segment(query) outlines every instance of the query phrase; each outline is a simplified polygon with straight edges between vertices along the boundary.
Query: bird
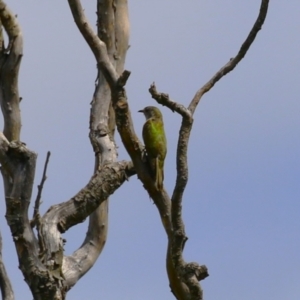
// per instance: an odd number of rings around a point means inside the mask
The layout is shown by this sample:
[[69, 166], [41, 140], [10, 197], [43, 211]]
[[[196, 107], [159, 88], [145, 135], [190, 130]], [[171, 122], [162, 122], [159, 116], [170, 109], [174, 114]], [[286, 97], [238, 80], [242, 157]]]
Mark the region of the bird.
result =
[[148, 161], [150, 165], [151, 172], [154, 179], [155, 185], [156, 188], [161, 191], [163, 189], [164, 171], [164, 162], [167, 152], [167, 142], [165, 133], [164, 128], [163, 117], [161, 111], [156, 107], [152, 106], [148, 106], [143, 109], [138, 111], [145, 115], [146, 121], [143, 127], [142, 135], [147, 155]]

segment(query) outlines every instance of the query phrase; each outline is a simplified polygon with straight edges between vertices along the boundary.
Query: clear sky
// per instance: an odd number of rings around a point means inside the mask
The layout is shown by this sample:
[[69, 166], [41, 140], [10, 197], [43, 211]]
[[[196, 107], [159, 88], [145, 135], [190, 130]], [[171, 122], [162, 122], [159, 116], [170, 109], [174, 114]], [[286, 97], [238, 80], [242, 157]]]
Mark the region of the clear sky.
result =
[[[189, 239], [184, 252], [186, 260], [206, 264], [210, 275], [202, 284], [206, 300], [226, 299], [231, 300], [300, 300], [300, 294], [300, 157], [300, 74], [299, 0], [272, 0], [266, 22], [244, 60], [203, 98], [197, 110], [189, 148], [190, 177], [184, 200], [183, 214]], [[66, 1], [6, 0], [16, 14], [23, 29], [25, 44], [20, 76], [20, 91], [22, 98], [22, 141], [39, 154], [35, 186], [39, 183], [46, 152], [52, 152], [46, 184], [43, 193], [43, 213], [51, 205], [68, 199], [87, 183], [93, 171], [94, 155], [88, 139], [88, 127], [89, 113], [96, 75], [96, 66], [93, 56], [74, 23]], [[260, 1], [217, 0], [213, 1], [142, 1], [130, 0], [131, 36], [126, 68], [132, 72], [127, 88], [135, 129], [140, 136], [144, 117], [136, 111], [146, 106], [155, 104], [147, 91], [154, 80], [159, 91], [168, 93], [175, 100], [187, 106], [196, 91], [225, 63], [235, 55], [257, 17]], [[156, 209], [138, 179], [132, 178], [111, 197], [109, 235], [105, 249], [94, 267], [68, 294], [68, 299], [149, 300], [171, 300], [165, 266], [166, 238]], [[30, 300], [32, 297], [19, 269], [14, 247], [4, 216], [4, 199], [0, 204], [0, 225], [4, 241], [4, 259], [18, 299]], [[180, 117], [162, 107], [168, 142], [165, 175], [165, 187], [171, 193], [174, 186], [175, 172], [175, 153]], [[72, 253], [81, 243], [87, 228], [85, 223], [70, 230], [65, 236], [67, 240], [66, 253]], [[82, 2], [92, 23], [95, 24], [95, 1]], [[118, 138], [120, 160], [128, 157]]]

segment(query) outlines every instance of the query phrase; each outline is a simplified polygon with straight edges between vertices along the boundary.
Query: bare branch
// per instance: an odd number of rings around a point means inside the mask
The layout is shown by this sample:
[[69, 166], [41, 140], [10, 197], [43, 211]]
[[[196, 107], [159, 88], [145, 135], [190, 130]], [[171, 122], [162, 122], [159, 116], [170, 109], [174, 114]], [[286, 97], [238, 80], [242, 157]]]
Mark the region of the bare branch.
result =
[[[1, 17], [0, 19], [0, 57], [3, 57], [4, 51], [5, 50], [4, 43], [4, 37], [2, 27]], [[2, 65], [2, 61], [0, 58], [0, 66]]]
[[269, 0], [262, 0], [259, 14], [256, 21], [253, 26], [248, 36], [242, 45], [237, 55], [233, 58], [218, 71], [202, 88], [197, 91], [188, 108], [193, 115], [197, 106], [203, 95], [209, 91], [219, 80], [233, 70], [237, 65], [244, 57], [255, 39], [257, 34], [261, 29], [266, 17], [268, 9]]
[[[103, 201], [111, 194], [130, 176], [134, 173], [132, 163], [122, 162], [107, 164], [97, 171], [86, 187], [81, 190], [77, 195], [67, 202], [51, 207], [42, 219], [41, 224], [38, 229], [39, 240], [38, 244], [27, 217], [33, 183], [36, 154], [27, 149], [25, 145], [19, 142], [12, 142], [7, 145], [7, 141], [3, 135], [0, 141], [0, 162], [5, 170], [12, 172], [11, 176], [13, 184], [6, 196], [6, 203], [7, 209], [6, 218], [12, 232], [19, 259], [22, 263], [20, 266], [26, 280], [31, 288], [35, 289], [37, 285], [41, 294], [45, 299], [55, 294], [58, 290], [62, 293], [66, 291], [61, 289], [67, 279], [62, 277], [63, 249], [63, 241], [61, 237], [61, 233], [66, 231], [72, 226], [81, 222], [95, 210], [99, 205]], [[8, 160], [11, 164], [4, 164]], [[42, 283], [45, 289], [40, 288]], [[10, 171], [9, 166], [13, 166]]]
[[[62, 270], [63, 258], [63, 241], [61, 234], [73, 226], [83, 221], [104, 201], [117, 189], [123, 184], [126, 179], [134, 173], [133, 167], [131, 162], [121, 161], [107, 164], [99, 169], [93, 176], [85, 188], [81, 190], [71, 199], [63, 203], [51, 207], [42, 218], [39, 233], [39, 237], [41, 240], [42, 249], [41, 258], [43, 263], [49, 266], [50, 271], [61, 275], [63, 271], [68, 289], [74, 284], [74, 275], [77, 279], [78, 274], [73, 274], [78, 271], [82, 275], [82, 270], [77, 270], [76, 266], [71, 267], [70, 261], [73, 261], [77, 258], [82, 261], [82, 258], [75, 255], [69, 258], [65, 258], [65, 265]], [[50, 264], [54, 260], [56, 264]], [[85, 265], [91, 267], [91, 264]]]
[[[20, 139], [21, 122], [21, 118], [19, 106], [20, 99], [18, 89], [18, 74], [22, 56], [23, 54], [23, 39], [20, 27], [15, 17], [2, 0], [0, 0], [0, 18], [2, 25], [7, 33], [9, 38], [9, 45], [4, 51], [0, 52], [0, 103], [4, 118], [4, 128], [3, 132], [9, 141]], [[3, 37], [1, 43], [3, 46]]]
[[[206, 266], [200, 266], [196, 263], [185, 263], [182, 254], [186, 240], [184, 224], [182, 218], [182, 199], [188, 178], [188, 173], [187, 152], [190, 133], [192, 128], [193, 120], [192, 115], [195, 111], [196, 107], [204, 93], [208, 92], [214, 85], [219, 80], [233, 69], [244, 57], [262, 26], [266, 17], [268, 6], [268, 0], [262, 0], [260, 11], [259, 15], [251, 31], [236, 57], [232, 59], [214, 75], [212, 79], [201, 88], [197, 93], [187, 109], [182, 105], [170, 100], [169, 95], [157, 92], [155, 84], [152, 84], [149, 91], [153, 98], [159, 103], [166, 106], [172, 110], [177, 112], [182, 116], [182, 120], [177, 147], [177, 159], [176, 163], [177, 169], [177, 175], [176, 182], [172, 197], [172, 206], [171, 210], [173, 233], [169, 255], [178, 275], [188, 287], [191, 299], [203, 299], [203, 293], [198, 281], [205, 279], [208, 275]], [[177, 297], [176, 293], [173, 294]]]
[[[98, 69], [98, 73], [95, 90], [91, 104], [90, 117], [90, 131], [89, 136], [95, 155], [94, 173], [103, 165], [107, 163], [111, 163], [117, 161], [117, 148], [114, 140], [115, 122], [114, 113], [111, 103], [111, 94], [109, 85], [100, 69], [101, 65], [97, 61]], [[90, 216], [88, 230], [81, 246], [70, 256], [64, 257], [63, 264], [63, 272], [67, 281], [68, 288], [71, 288], [95, 263], [102, 251], [106, 242], [108, 230], [108, 215], [109, 199], [105, 199]], [[97, 8], [98, 22], [98, 35], [102, 31], [101, 41], [105, 43], [110, 62], [115, 66], [114, 53], [116, 52], [115, 35], [113, 28], [115, 17], [115, 12], [110, 1], [102, 1], [104, 8], [100, 11], [98, 2]]]
[[[90, 119], [90, 140], [95, 153], [95, 173], [103, 165], [117, 161], [117, 148], [114, 140], [115, 122], [115, 114], [112, 108], [110, 86], [115, 85], [116, 81], [113, 79], [108, 82], [106, 76], [112, 71], [105, 71], [106, 66], [111, 67], [110, 64], [115, 68], [117, 74], [121, 74], [124, 69], [124, 65], [126, 54], [128, 48], [129, 28], [127, 1], [121, 0], [112, 3], [112, 0], [97, 0], [97, 19], [98, 36], [93, 32], [92, 27], [88, 25], [89, 28], [82, 28], [81, 32], [86, 40], [90, 40], [89, 45], [96, 58], [98, 69], [98, 73], [95, 90], [91, 104]], [[109, 199], [101, 203], [98, 207], [90, 216], [88, 230], [85, 238], [81, 246], [70, 256], [64, 257], [63, 266], [63, 272], [67, 281], [68, 288], [72, 287], [94, 264], [101, 252], [106, 241], [108, 225], [108, 211]], [[85, 18], [79, 2], [72, 1], [73, 5], [72, 13], [80, 28]], [[102, 59], [102, 53], [109, 64], [101, 63]], [[131, 172], [132, 176], [136, 172]], [[100, 48], [98, 42], [102, 45]]]
[[107, 48], [104, 42], [100, 40], [96, 33], [94, 32], [85, 15], [80, 0], [68, 0], [71, 11], [76, 24], [86, 41], [90, 47], [102, 72], [110, 86], [114, 85], [118, 77], [117, 73], [110, 60], [107, 52]]
[[160, 93], [158, 93], [156, 88], [155, 83], [152, 83], [149, 89], [149, 91], [152, 97], [153, 98], [160, 104], [167, 107], [174, 112], [175, 111], [183, 117], [190, 118], [192, 117], [190, 111], [182, 105], [170, 99], [168, 94]]
[[5, 136], [1, 131], [0, 134], [0, 161], [2, 165], [2, 166], [6, 165], [7, 161], [7, 152], [9, 148], [9, 142]]
[[1, 231], [0, 233], [0, 286], [2, 298], [4, 300], [14, 300], [14, 295], [12, 287], [7, 273], [5, 268], [2, 256], [2, 240]]
[[118, 88], [122, 88], [125, 87], [126, 84], [128, 79], [129, 79], [129, 77], [131, 73], [130, 71], [126, 70], [120, 75], [120, 77], [118, 79], [116, 84]]
[[47, 154], [42, 177], [41, 182], [38, 186], [38, 193], [35, 202], [33, 216], [31, 222], [31, 227], [34, 228], [40, 218], [39, 209], [41, 202], [41, 197], [44, 184], [47, 178], [46, 174], [47, 170], [47, 165], [48, 167], [49, 160], [51, 153], [52, 152], [48, 151]]
[[88, 23], [79, 0], [68, 0], [74, 19], [80, 31], [93, 52], [99, 67], [110, 87], [112, 95], [114, 109], [116, 113], [116, 118], [117, 126], [121, 136], [124, 145], [131, 157], [136, 168], [139, 166], [137, 170], [139, 177], [146, 178], [146, 181], [152, 181], [151, 177], [142, 159], [143, 149], [142, 145], [135, 133], [131, 116], [128, 106], [125, 89], [123, 87], [130, 73], [126, 72], [118, 82], [118, 76], [116, 71], [109, 59], [109, 57], [105, 43], [95, 34], [92, 28]]
[[[46, 276], [49, 280], [49, 275], [46, 268], [40, 261], [39, 256], [38, 244], [35, 236], [28, 219], [28, 210], [31, 197], [34, 178], [36, 159], [37, 155], [31, 151], [21, 142], [14, 141], [8, 144], [8, 150], [4, 148], [0, 156], [0, 162], [2, 166], [2, 173], [5, 185], [6, 215], [7, 222], [11, 230], [17, 253], [20, 262], [20, 268], [26, 280], [31, 288], [34, 287], [29, 283], [42, 284]], [[45, 292], [51, 294], [50, 289], [45, 289]], [[2, 145], [6, 144], [5, 140], [1, 139]], [[40, 292], [43, 293], [41, 288]]]
[[[106, 45], [94, 32], [92, 28], [88, 23], [84, 14], [81, 4], [79, 0], [68, 0], [74, 19], [80, 31], [90, 47], [95, 56], [99, 68], [109, 84], [112, 94], [113, 103], [114, 109], [117, 115], [117, 125], [123, 142], [132, 159], [135, 166], [137, 165], [144, 166], [142, 159], [143, 148], [141, 143], [135, 134], [133, 126], [130, 112], [128, 107], [126, 93], [123, 87], [130, 73], [125, 72], [118, 82], [118, 76], [116, 71], [109, 59]], [[147, 170], [143, 167], [143, 172], [147, 174]], [[150, 177], [148, 173], [148, 180]]]
[[19, 36], [21, 29], [14, 15], [9, 9], [5, 3], [1, 0], [0, 1], [0, 17], [2, 24], [4, 27], [9, 37], [9, 40], [12, 40]]

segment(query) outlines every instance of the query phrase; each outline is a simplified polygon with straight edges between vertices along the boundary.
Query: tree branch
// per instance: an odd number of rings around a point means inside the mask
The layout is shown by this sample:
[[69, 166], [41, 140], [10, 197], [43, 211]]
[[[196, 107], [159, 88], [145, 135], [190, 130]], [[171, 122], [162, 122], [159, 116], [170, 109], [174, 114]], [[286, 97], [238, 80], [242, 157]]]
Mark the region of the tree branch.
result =
[[261, 29], [266, 17], [268, 9], [269, 0], [262, 0], [258, 17], [245, 41], [242, 45], [239, 51], [235, 57], [229, 60], [229, 62], [222, 67], [204, 86], [197, 91], [188, 108], [193, 115], [197, 106], [203, 95], [209, 91], [219, 80], [233, 70], [237, 65], [244, 57], [255, 39], [257, 34]]
[[49, 160], [51, 153], [52, 152], [48, 151], [47, 154], [42, 177], [41, 182], [38, 186], [38, 193], [35, 202], [34, 208], [33, 217], [31, 221], [31, 226], [33, 229], [38, 222], [40, 218], [39, 209], [41, 202], [41, 197], [44, 184], [47, 178], [46, 174], [47, 170], [47, 165], [48, 167]]
[[[44, 283], [48, 281], [47, 269], [41, 262], [39, 258], [38, 243], [29, 222], [28, 215], [28, 209], [30, 202], [34, 178], [36, 159], [36, 154], [28, 149], [25, 145], [20, 142], [14, 141], [9, 143], [2, 133], [0, 140], [0, 162], [2, 166], [1, 172], [3, 176], [5, 185], [6, 215], [7, 222], [10, 227], [20, 264], [20, 268], [26, 280], [34, 295], [35, 291], [34, 288], [36, 287], [32, 282], [38, 285]], [[47, 295], [51, 294], [52, 290], [45, 289]], [[39, 293], [43, 294], [42, 288]]]
[[1, 231], [0, 233], [0, 286], [2, 298], [4, 300], [14, 300], [14, 295], [12, 287], [7, 273], [5, 267], [2, 256], [2, 240]]
[[182, 280], [189, 288], [191, 299], [203, 299], [203, 293], [198, 281], [202, 280], [208, 276], [208, 274], [206, 266], [200, 266], [196, 263], [185, 263], [182, 253], [187, 239], [185, 232], [184, 224], [182, 218], [182, 199], [188, 178], [188, 174], [187, 151], [190, 133], [192, 128], [193, 121], [192, 116], [202, 96], [212, 88], [217, 81], [235, 68], [245, 55], [253, 42], [258, 32], [261, 28], [265, 20], [268, 8], [268, 0], [262, 0], [259, 15], [252, 29], [237, 55], [232, 59], [213, 76], [211, 80], [206, 83], [196, 94], [187, 109], [181, 105], [169, 99], [168, 94], [158, 93], [154, 84], [151, 85], [149, 91], [153, 98], [159, 103], [166, 106], [172, 110], [177, 112], [182, 116], [182, 120], [177, 147], [177, 177], [175, 186], [172, 197], [172, 207], [171, 211], [172, 218], [173, 236], [170, 253], [172, 262], [176, 269], [177, 273]]
[[[80, 191], [71, 199], [63, 203], [51, 207], [42, 218], [40, 227], [39, 238], [43, 240], [40, 243], [43, 247], [41, 255], [43, 263], [50, 267], [50, 271], [58, 275], [63, 273], [61, 269], [63, 260], [63, 240], [60, 233], [63, 233], [73, 226], [83, 221], [104, 201], [117, 189], [123, 184], [126, 179], [134, 173], [132, 164], [125, 161], [110, 163], [100, 168], [93, 176], [87, 186]], [[68, 284], [68, 275], [69, 270], [64, 267], [65, 272], [64, 277]], [[67, 283], [67, 288], [71, 288], [70, 287]], [[68, 260], [74, 260], [74, 257]], [[72, 269], [74, 272], [74, 267]]]
[[[5, 51], [4, 43], [4, 39], [2, 27], [2, 22], [0, 17], [0, 57], [2, 57], [3, 60], [4, 49]], [[0, 59], [0, 67], [2, 64], [2, 60]]]
[[[98, 63], [98, 66], [109, 84], [111, 90], [113, 106], [116, 114], [116, 123], [123, 143], [133, 162], [134, 166], [139, 178], [143, 183], [150, 196], [158, 208], [161, 218], [163, 224], [168, 236], [171, 236], [172, 229], [170, 212], [171, 204], [170, 199], [165, 191], [161, 192], [157, 191], [154, 184], [148, 168], [143, 159], [143, 147], [135, 133], [128, 105], [126, 94], [124, 87], [129, 75], [129, 71], [125, 71], [118, 79], [114, 74], [109, 63], [103, 63], [108, 61], [108, 54], [102, 42], [97, 40], [91, 28], [88, 26], [79, 1], [73, 1], [69, 0], [69, 2], [75, 21], [81, 32], [90, 46], [95, 56]], [[177, 294], [182, 293], [182, 288], [180, 282], [178, 283], [177, 276], [173, 276], [175, 284], [173, 290], [177, 291]], [[174, 268], [169, 263], [170, 269]], [[168, 273], [174, 273], [172, 270]], [[100, 64], [99, 61], [103, 62]]]
[[107, 48], [104, 42], [96, 35], [88, 21], [84, 13], [80, 0], [68, 0], [71, 11], [75, 22], [78, 28], [83, 36], [90, 47], [100, 68], [109, 84], [111, 87], [115, 83], [118, 77], [117, 73], [113, 65], [110, 60], [107, 52]]
[[9, 38], [9, 45], [3, 52], [3, 36], [0, 40], [2, 51], [0, 51], [0, 102], [4, 120], [4, 128], [3, 132], [9, 141], [20, 139], [21, 119], [19, 104], [20, 101], [18, 87], [18, 74], [22, 56], [23, 54], [23, 39], [20, 27], [15, 17], [2, 0], [0, 0], [0, 20]]
[[154, 99], [160, 104], [167, 107], [173, 112], [175, 111], [183, 117], [187, 118], [191, 118], [191, 114], [189, 110], [181, 104], [178, 103], [170, 99], [168, 94], [160, 93], [159, 94], [156, 88], [155, 83], [152, 83], [149, 89], [149, 93], [150, 93], [153, 99]]
[[[95, 153], [95, 172], [105, 164], [117, 161], [117, 148], [114, 140], [115, 122], [114, 110], [112, 108], [110, 87], [107, 82], [107, 78], [111, 73], [113, 78], [115, 77], [114, 72], [119, 74], [123, 71], [126, 54], [128, 47], [129, 28], [127, 1], [97, 0], [97, 13], [98, 19], [97, 23], [98, 31], [98, 36], [93, 31], [92, 27], [87, 23], [81, 6], [80, 1], [69, 1], [70, 7], [77, 25], [90, 47], [96, 58], [98, 69], [98, 73], [94, 95], [91, 105], [90, 120], [90, 140]], [[63, 267], [63, 271], [66, 275], [68, 288], [72, 287], [93, 265], [100, 254], [105, 244], [107, 235], [108, 225], [108, 199], [101, 203], [97, 209], [90, 215], [88, 231], [82, 245], [70, 256], [64, 258]], [[111, 70], [107, 72], [105, 71], [103, 65]], [[114, 78], [109, 81], [112, 85]], [[104, 56], [105, 63], [102, 61]], [[86, 22], [85, 26], [81, 25]]]
[[[51, 207], [41, 220], [41, 224], [38, 229], [39, 243], [38, 244], [31, 227], [28, 218], [28, 208], [33, 184], [36, 154], [27, 149], [25, 145], [19, 142], [9, 142], [4, 136], [0, 134], [0, 162], [4, 171], [12, 178], [12, 186], [6, 196], [6, 202], [7, 210], [6, 217], [13, 236], [19, 259], [21, 261], [20, 266], [26, 280], [31, 289], [33, 294], [36, 295], [38, 289], [41, 299], [47, 299], [59, 291], [63, 300], [65, 290], [61, 287], [68, 288], [65, 284], [68, 279], [63, 277], [62, 267], [63, 259], [63, 243], [61, 234], [73, 226], [81, 222], [95, 210], [99, 205], [103, 201], [111, 194], [130, 176], [135, 173], [131, 162], [120, 162], [107, 164], [97, 171], [86, 187], [81, 190], [78, 194], [68, 201]], [[41, 286], [45, 286], [44, 290]]]

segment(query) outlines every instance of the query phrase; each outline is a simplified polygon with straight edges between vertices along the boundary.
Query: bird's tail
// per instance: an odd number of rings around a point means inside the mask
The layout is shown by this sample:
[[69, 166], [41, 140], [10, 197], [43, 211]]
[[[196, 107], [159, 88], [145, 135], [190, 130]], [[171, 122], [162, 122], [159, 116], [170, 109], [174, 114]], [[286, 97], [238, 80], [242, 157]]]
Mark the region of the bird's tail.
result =
[[156, 158], [156, 169], [155, 180], [155, 184], [158, 190], [162, 190], [163, 188], [164, 174], [163, 165], [162, 167], [159, 163], [159, 160], [160, 159]]

